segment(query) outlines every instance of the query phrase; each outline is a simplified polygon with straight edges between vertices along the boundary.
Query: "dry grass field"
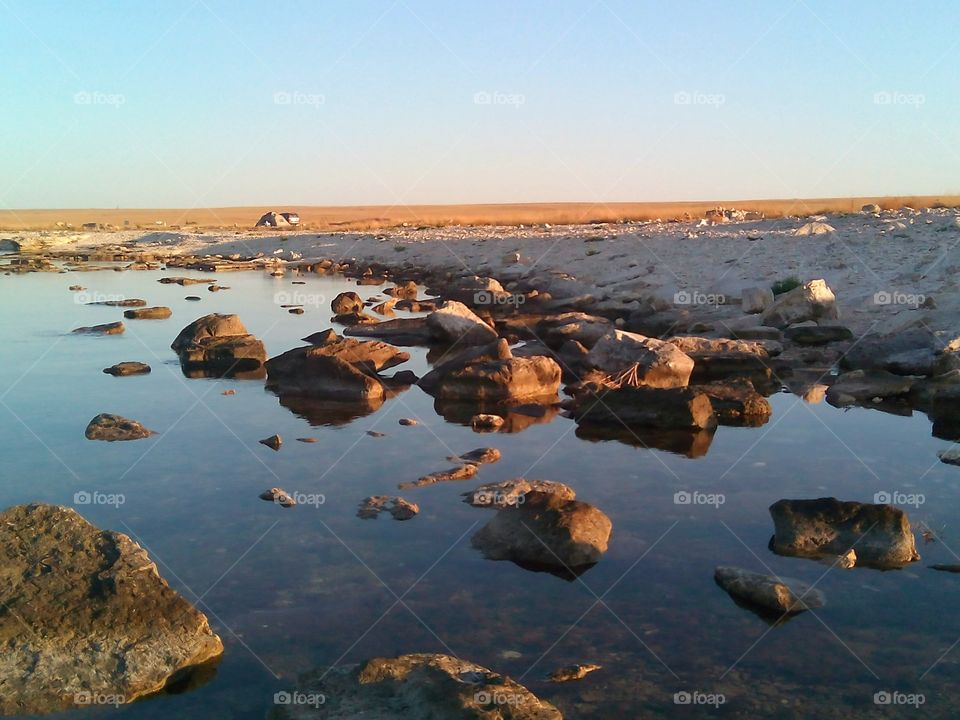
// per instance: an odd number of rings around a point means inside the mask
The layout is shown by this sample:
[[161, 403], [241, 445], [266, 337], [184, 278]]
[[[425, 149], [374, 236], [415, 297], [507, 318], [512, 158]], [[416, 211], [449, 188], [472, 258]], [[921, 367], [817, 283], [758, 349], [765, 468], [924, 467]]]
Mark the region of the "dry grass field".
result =
[[270, 210], [299, 212], [303, 230], [368, 230], [401, 226], [405, 223], [412, 226], [489, 225], [576, 224], [657, 219], [688, 219], [702, 217], [706, 211], [719, 206], [761, 212], [770, 217], [859, 211], [865, 203], [878, 203], [882, 208], [960, 206], [960, 196], [930, 196], [876, 197], [689, 202], [611, 203], [552, 203], [390, 206], [290, 206], [170, 209], [0, 209], [0, 229], [11, 230], [80, 229], [85, 223], [96, 223], [107, 229], [152, 229], [157, 227], [211, 229], [250, 229], [263, 214]]

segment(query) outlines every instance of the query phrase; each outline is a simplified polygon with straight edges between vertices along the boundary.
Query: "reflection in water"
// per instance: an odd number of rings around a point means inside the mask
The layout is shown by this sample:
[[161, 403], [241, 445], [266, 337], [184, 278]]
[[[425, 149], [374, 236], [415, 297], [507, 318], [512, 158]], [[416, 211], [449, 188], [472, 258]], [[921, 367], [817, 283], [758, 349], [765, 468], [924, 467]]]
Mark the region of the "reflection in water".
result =
[[[436, 413], [448, 422], [468, 426], [473, 416], [479, 414], [489, 414], [501, 416], [505, 422], [498, 432], [507, 433], [519, 433], [533, 426], [551, 423], [560, 414], [560, 406], [554, 402], [546, 404], [526, 403], [519, 405], [512, 405], [490, 401], [464, 402], [437, 398], [433, 406]], [[555, 401], [556, 397], [551, 398]]]
[[714, 437], [716, 429], [701, 430], [693, 432], [684, 430], [663, 430], [639, 427], [629, 428], [623, 426], [607, 425], [579, 424], [576, 430], [576, 436], [581, 439], [593, 442], [615, 441], [631, 446], [664, 451], [694, 459], [706, 456]]

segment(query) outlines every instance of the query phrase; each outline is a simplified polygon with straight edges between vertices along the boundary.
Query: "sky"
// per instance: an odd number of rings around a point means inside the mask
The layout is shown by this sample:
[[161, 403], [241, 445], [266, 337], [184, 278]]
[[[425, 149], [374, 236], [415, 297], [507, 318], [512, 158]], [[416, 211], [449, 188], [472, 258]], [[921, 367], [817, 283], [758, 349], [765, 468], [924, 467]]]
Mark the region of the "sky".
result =
[[261, 2], [194, 0], [90, 2], [79, 0], [0, 0], [0, 208], [156, 207], [704, 200], [960, 193], [960, 2], [932, 0], [782, 0], [695, 2], [674, 0], [316, 0]]

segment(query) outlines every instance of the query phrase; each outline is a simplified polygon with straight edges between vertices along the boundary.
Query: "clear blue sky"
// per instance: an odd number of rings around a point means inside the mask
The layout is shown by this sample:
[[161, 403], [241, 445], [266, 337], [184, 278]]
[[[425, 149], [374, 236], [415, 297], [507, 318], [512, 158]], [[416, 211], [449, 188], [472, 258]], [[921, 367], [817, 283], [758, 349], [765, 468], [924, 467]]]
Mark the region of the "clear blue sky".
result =
[[213, 0], [105, 1], [0, 0], [0, 207], [178, 207], [265, 204], [330, 204], [652, 200], [960, 193], [960, 4], [956, 0], [683, 2], [671, 0], [310, 0], [263, 3]]

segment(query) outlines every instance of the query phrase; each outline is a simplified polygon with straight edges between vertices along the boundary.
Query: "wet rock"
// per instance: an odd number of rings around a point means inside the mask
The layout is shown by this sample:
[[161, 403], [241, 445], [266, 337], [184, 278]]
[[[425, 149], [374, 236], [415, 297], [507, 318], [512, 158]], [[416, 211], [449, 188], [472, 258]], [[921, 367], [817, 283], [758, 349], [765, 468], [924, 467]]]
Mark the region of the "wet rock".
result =
[[855, 370], [839, 376], [827, 390], [826, 395], [827, 402], [836, 407], [843, 407], [847, 405], [866, 403], [894, 398], [907, 398], [914, 383], [912, 379], [880, 370]]
[[93, 326], [75, 328], [72, 332], [78, 334], [116, 335], [122, 334], [125, 330], [125, 325], [121, 322], [111, 322], [113, 323], [101, 324]]
[[234, 372], [260, 369], [266, 360], [266, 351], [262, 342], [248, 332], [238, 315], [211, 314], [202, 317], [184, 327], [170, 346], [180, 357], [181, 365], [186, 369], [206, 369], [212, 372], [228, 375]]
[[552, 315], [543, 318], [536, 324], [535, 335], [550, 347], [556, 350], [569, 340], [577, 341], [587, 348], [592, 348], [600, 339], [614, 330], [614, 325], [609, 319], [578, 312], [570, 312], [557, 315]]
[[770, 288], [762, 287], [751, 287], [745, 288], [741, 291], [741, 305], [743, 313], [754, 314], [758, 314], [763, 312], [773, 305], [774, 301], [774, 294]]
[[785, 579], [729, 566], [721, 566], [716, 568], [714, 577], [717, 584], [739, 601], [769, 612], [783, 614], [791, 614], [821, 607], [826, 603], [821, 592], [800, 581]]
[[360, 717], [382, 720], [561, 720], [563, 716], [554, 706], [538, 698], [523, 686], [482, 666], [445, 655], [429, 654], [413, 654], [392, 658], [375, 658], [353, 667], [316, 670], [300, 677], [294, 692], [323, 694], [324, 703], [276, 706], [270, 715], [270, 720], [353, 720]]
[[799, 325], [790, 327], [785, 330], [785, 337], [789, 340], [801, 345], [816, 346], [853, 339], [853, 334], [848, 328], [838, 325]]
[[394, 308], [398, 300], [394, 299], [384, 302], [382, 302], [373, 306], [372, 310], [380, 315], [389, 316], [395, 316]]
[[882, 370], [899, 375], [934, 375], [940, 343], [935, 335], [925, 328], [917, 328], [902, 331], [888, 335], [870, 335], [862, 338], [844, 355], [840, 362], [841, 366], [846, 369]]
[[953, 573], [960, 573], [960, 564], [933, 564], [929, 566], [931, 570], [932, 569], [939, 571]]
[[158, 433], [144, 427], [141, 423], [113, 414], [103, 413], [94, 417], [89, 423], [85, 431], [85, 437], [90, 440], [96, 440], [112, 442], [117, 441], [127, 441], [147, 438]]
[[186, 296], [184, 299], [187, 301], [196, 302], [201, 301], [202, 298], [198, 296]]
[[938, 457], [942, 463], [953, 465], [960, 465], [960, 447], [954, 446], [953, 447], [938, 452]]
[[395, 306], [397, 310], [400, 310], [412, 312], [434, 312], [437, 308], [437, 303], [433, 301], [423, 300], [398, 300]]
[[491, 432], [496, 431], [504, 425], [504, 418], [500, 416], [492, 414], [484, 414], [483, 413], [473, 415], [470, 420], [470, 425], [475, 431], [482, 432]]
[[123, 311], [124, 317], [128, 319], [166, 319], [172, 316], [172, 312], [170, 308], [161, 306], [144, 308]]
[[381, 512], [389, 512], [394, 519], [402, 521], [408, 520], [419, 514], [419, 506], [400, 497], [384, 496], [371, 496], [364, 499], [360, 504], [357, 514], [361, 519], [376, 519]]
[[259, 443], [268, 447], [275, 451], [278, 451], [282, 445], [282, 439], [280, 436], [275, 434], [267, 438], [259, 440]]
[[627, 373], [631, 376], [629, 384], [657, 388], [677, 388], [687, 386], [695, 361], [674, 345], [657, 339], [619, 330], [613, 330], [599, 339], [584, 360], [587, 364], [615, 377]]
[[362, 298], [356, 292], [344, 292], [337, 295], [331, 302], [331, 308], [335, 315], [345, 315], [362, 312], [364, 306]]
[[599, 509], [585, 502], [565, 499], [557, 494], [531, 492], [526, 495], [524, 503], [500, 509], [492, 519], [471, 538], [471, 544], [491, 560], [508, 560], [529, 569], [549, 571], [571, 580], [596, 563], [606, 551], [612, 527], [610, 519]]
[[295, 506], [296, 502], [291, 494], [280, 488], [273, 487], [260, 494], [259, 498], [265, 501], [272, 502], [285, 508], [289, 508]]
[[411, 418], [400, 418], [398, 422], [401, 426], [415, 426], [419, 425], [419, 421], [415, 419]]
[[835, 320], [839, 319], [839, 314], [834, 293], [821, 278], [808, 282], [779, 296], [772, 306], [762, 316], [762, 324], [783, 329], [793, 324], [806, 321]]
[[369, 430], [365, 432], [367, 433], [366, 434], [371, 437], [378, 438], [385, 437], [386, 435], [387, 434], [377, 431]]
[[328, 345], [340, 339], [337, 333], [332, 329], [328, 329], [316, 332], [303, 338], [302, 341], [310, 343], [312, 345]]
[[501, 452], [497, 448], [478, 448], [463, 454], [449, 458], [451, 461], [475, 464], [490, 464], [498, 462], [502, 456]]
[[349, 336], [379, 338], [398, 345], [429, 345], [435, 341], [434, 331], [427, 325], [427, 318], [398, 318], [391, 320], [348, 328], [344, 333]]
[[582, 679], [592, 672], [602, 669], [602, 665], [592, 664], [573, 664], [555, 670], [550, 673], [547, 678], [549, 682], [558, 683], [577, 681]]
[[484, 322], [464, 304], [454, 301], [447, 301], [437, 310], [426, 317], [426, 324], [438, 341], [449, 343], [458, 343], [462, 345], [483, 345], [497, 340], [497, 332]]
[[463, 464], [451, 469], [430, 474], [420, 477], [417, 481], [400, 483], [397, 487], [402, 490], [407, 489], [423, 487], [443, 482], [459, 481], [472, 478], [478, 473], [478, 465], [474, 464]]
[[770, 511], [775, 527], [775, 534], [771, 542], [771, 549], [778, 554], [803, 557], [816, 557], [844, 554], [851, 548], [855, 549], [859, 564], [875, 567], [899, 567], [919, 559], [909, 521], [905, 512], [890, 505], [843, 502], [832, 497], [808, 500], [781, 500], [771, 506]]
[[142, 307], [146, 305], [146, 300], [135, 298], [125, 298], [127, 299], [101, 301], [86, 303], [88, 305], [93, 305], [111, 307]]
[[302, 443], [309, 444], [313, 444], [318, 442], [318, 439], [314, 437], [301, 437], [296, 439], [297, 441]]
[[416, 300], [418, 293], [418, 287], [416, 283], [410, 280], [409, 282], [397, 285], [397, 286], [383, 290], [384, 294], [398, 299]]
[[408, 387], [417, 384], [419, 381], [419, 377], [413, 371], [407, 370], [401, 370], [394, 373], [394, 375], [384, 379], [385, 382], [392, 387]]
[[474, 507], [489, 508], [498, 508], [518, 505], [524, 503], [528, 494], [532, 492], [557, 495], [565, 500], [573, 500], [577, 497], [575, 491], [568, 486], [558, 482], [542, 480], [528, 480], [523, 477], [510, 480], [485, 484], [472, 491], [463, 493], [464, 502]]
[[288, 309], [288, 314], [300, 315], [304, 314], [305, 310], [301, 307], [295, 307]]
[[149, 374], [151, 372], [151, 368], [148, 364], [140, 362], [121, 362], [107, 368], [102, 369], [104, 373], [114, 376], [125, 376]]
[[331, 321], [349, 328], [358, 326], [378, 324], [380, 321], [376, 318], [363, 312], [353, 312], [355, 313], [339, 314], [331, 318]]
[[648, 427], [660, 430], [698, 430], [716, 427], [717, 419], [710, 397], [703, 391], [691, 388], [675, 388], [667, 389], [643, 387], [623, 387], [616, 389], [602, 389], [597, 392], [581, 392], [571, 400], [569, 410], [579, 425], [607, 425], [617, 427]]
[[764, 396], [757, 392], [753, 384], [747, 380], [735, 380], [722, 383], [718, 382], [690, 387], [695, 391], [704, 392], [709, 398], [720, 425], [759, 427], [768, 421], [772, 413], [771, 405]]
[[217, 282], [213, 279], [196, 278], [186, 277], [165, 277], [158, 280], [159, 283], [164, 284], [176, 284], [182, 286], [186, 286], [198, 284], [209, 284]]
[[82, 704], [91, 694], [117, 696], [122, 704], [161, 690], [168, 684], [216, 660], [223, 652], [222, 640], [211, 631], [206, 618], [166, 584], [146, 552], [124, 534], [96, 529], [72, 509], [36, 504], [12, 507], [0, 514], [0, 565], [5, 569], [0, 584], [0, 631], [5, 640], [0, 672], [0, 714], [9, 715], [49, 713]]

